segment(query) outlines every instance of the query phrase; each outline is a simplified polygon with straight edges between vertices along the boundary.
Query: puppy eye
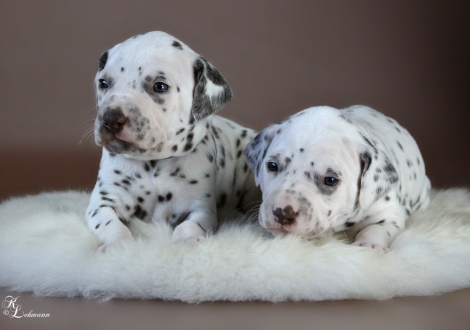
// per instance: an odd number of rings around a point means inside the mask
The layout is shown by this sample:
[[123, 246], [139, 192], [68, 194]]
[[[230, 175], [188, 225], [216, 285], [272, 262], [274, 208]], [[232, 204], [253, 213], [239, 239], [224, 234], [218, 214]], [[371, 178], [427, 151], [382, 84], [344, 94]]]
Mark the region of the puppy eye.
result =
[[272, 172], [278, 172], [279, 168], [278, 169], [278, 164], [274, 162], [268, 162], [267, 165], [267, 169]]
[[324, 184], [328, 186], [335, 186], [339, 181], [340, 180], [334, 177], [325, 177], [322, 182]]
[[98, 85], [100, 89], [107, 89], [109, 86], [107, 81], [103, 79], [99, 79]]
[[157, 82], [154, 86], [153, 88], [155, 92], [159, 93], [163, 93], [167, 91], [169, 86], [166, 84], [162, 82]]

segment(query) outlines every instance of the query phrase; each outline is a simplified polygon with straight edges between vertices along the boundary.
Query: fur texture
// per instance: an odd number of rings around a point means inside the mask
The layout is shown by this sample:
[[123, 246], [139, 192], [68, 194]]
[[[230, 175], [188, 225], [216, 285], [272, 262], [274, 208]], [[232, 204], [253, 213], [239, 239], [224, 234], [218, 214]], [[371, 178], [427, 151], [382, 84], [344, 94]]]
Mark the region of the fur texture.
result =
[[247, 162], [254, 172], [256, 180], [263, 192], [263, 200], [259, 214], [260, 224], [275, 234], [280, 235], [291, 233], [310, 238], [322, 237], [332, 230], [336, 232], [348, 229], [355, 234], [355, 245], [387, 250], [390, 243], [404, 229], [409, 216], [417, 210], [426, 208], [429, 202], [430, 182], [425, 173], [424, 162], [414, 138], [393, 119], [366, 106], [357, 105], [340, 110], [326, 106], [311, 107], [289, 117], [279, 124], [269, 126], [257, 135], [247, 146], [244, 151]]
[[105, 251], [108, 246], [133, 239], [128, 225], [133, 222], [167, 221], [174, 228], [173, 241], [184, 240], [195, 243], [218, 229], [218, 214], [235, 209], [244, 212], [260, 199], [260, 193], [255, 187], [253, 175], [241, 155], [245, 145], [255, 136], [255, 132], [231, 121], [215, 115], [232, 97], [230, 86], [216, 68], [186, 45], [169, 34], [159, 31], [154, 31], [133, 37], [115, 46], [103, 54], [99, 62], [99, 70], [95, 78], [97, 116], [95, 122], [95, 142], [104, 149], [98, 176], [86, 213], [89, 228], [101, 241], [100, 251]]
[[31, 291], [38, 295], [57, 296], [82, 296], [95, 299], [131, 298], [175, 300], [194, 302], [225, 300], [232, 301], [255, 300], [277, 302], [289, 300], [384, 299], [408, 295], [434, 295], [470, 286], [470, 192], [460, 189], [452, 189], [445, 191], [433, 191], [429, 209], [413, 214], [407, 228], [391, 244], [389, 253], [384, 254], [379, 251], [347, 244], [345, 234], [327, 237], [315, 243], [290, 235], [283, 238], [273, 238], [256, 224], [224, 223], [216, 236], [210, 237], [196, 246], [171, 242], [171, 228], [165, 223], [150, 224], [135, 222], [139, 227], [131, 227], [138, 240], [110, 248], [104, 254], [97, 253], [98, 240], [87, 227], [83, 214], [89, 199], [89, 194], [75, 191], [42, 194], [9, 200], [0, 205], [0, 286], [17, 291]]

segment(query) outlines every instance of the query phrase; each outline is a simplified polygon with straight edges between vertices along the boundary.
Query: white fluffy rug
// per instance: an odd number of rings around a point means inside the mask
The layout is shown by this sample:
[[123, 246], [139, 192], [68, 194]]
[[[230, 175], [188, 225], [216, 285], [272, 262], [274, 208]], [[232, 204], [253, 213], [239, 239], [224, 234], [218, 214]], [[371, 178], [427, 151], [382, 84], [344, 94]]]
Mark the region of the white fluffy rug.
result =
[[195, 302], [222, 300], [235, 301], [255, 300], [277, 302], [289, 300], [383, 299], [408, 295], [434, 295], [470, 286], [470, 192], [458, 189], [435, 192], [429, 209], [414, 216], [405, 232], [392, 243], [391, 252], [385, 254], [366, 248], [354, 247], [336, 237], [330, 237], [318, 243], [308, 242], [293, 236], [272, 239], [255, 225], [225, 224], [217, 234], [196, 246], [170, 243], [171, 231], [168, 226], [142, 224], [132, 230], [141, 238], [121, 248], [109, 248], [105, 254], [94, 253], [99, 244], [88, 230], [83, 217], [89, 194], [73, 191], [42, 194], [9, 200], [0, 205], [0, 286], [17, 291], [31, 291], [39, 295], [58, 296], [82, 296], [95, 299], [124, 298], [162, 299]]

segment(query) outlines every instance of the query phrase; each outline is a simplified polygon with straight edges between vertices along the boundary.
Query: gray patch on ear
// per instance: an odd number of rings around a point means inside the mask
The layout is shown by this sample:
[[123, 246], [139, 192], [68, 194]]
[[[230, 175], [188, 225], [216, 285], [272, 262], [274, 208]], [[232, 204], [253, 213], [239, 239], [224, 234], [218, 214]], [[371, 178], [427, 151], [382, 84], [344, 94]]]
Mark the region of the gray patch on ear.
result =
[[99, 71], [102, 71], [104, 68], [107, 62], [108, 58], [108, 51], [104, 52], [101, 56], [99, 60]]
[[397, 172], [395, 168], [391, 163], [389, 159], [386, 159], [385, 163], [385, 167], [383, 169], [384, 173], [386, 177], [386, 181], [390, 182], [391, 184], [396, 183], [399, 179], [398, 173]]
[[[211, 64], [201, 57], [196, 60], [193, 65], [195, 82], [195, 86], [193, 92], [193, 102], [191, 111], [192, 115], [196, 120], [200, 120], [220, 110], [232, 97], [232, 92], [228, 84], [222, 76]], [[218, 95], [208, 95], [206, 91], [206, 87], [208, 79], [215, 85], [224, 87]]]
[[363, 178], [366, 172], [369, 168], [372, 161], [372, 159], [371, 154], [367, 151], [363, 153], [362, 153], [360, 157], [361, 158], [362, 166], [362, 176]]
[[257, 181], [263, 160], [266, 156], [269, 147], [276, 133], [277, 127], [279, 125], [270, 126], [259, 133], [252, 141], [248, 143], [244, 150], [244, 156], [246, 161], [248, 165], [254, 173]]

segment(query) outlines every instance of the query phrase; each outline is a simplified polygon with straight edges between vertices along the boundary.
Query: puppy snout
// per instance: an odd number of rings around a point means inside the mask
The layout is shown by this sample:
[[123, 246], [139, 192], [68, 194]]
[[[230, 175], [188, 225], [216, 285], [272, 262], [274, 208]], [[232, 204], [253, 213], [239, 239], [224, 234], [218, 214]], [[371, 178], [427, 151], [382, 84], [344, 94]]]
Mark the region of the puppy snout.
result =
[[118, 108], [119, 109], [110, 109], [105, 112], [103, 116], [103, 122], [102, 124], [106, 131], [110, 133], [119, 133], [123, 128], [123, 127], [127, 121], [127, 117], [123, 114], [122, 110]]
[[293, 224], [297, 215], [297, 213], [290, 204], [285, 207], [283, 208], [278, 207], [272, 211], [274, 216], [275, 216], [275, 221], [281, 224], [282, 225], [286, 225]]

